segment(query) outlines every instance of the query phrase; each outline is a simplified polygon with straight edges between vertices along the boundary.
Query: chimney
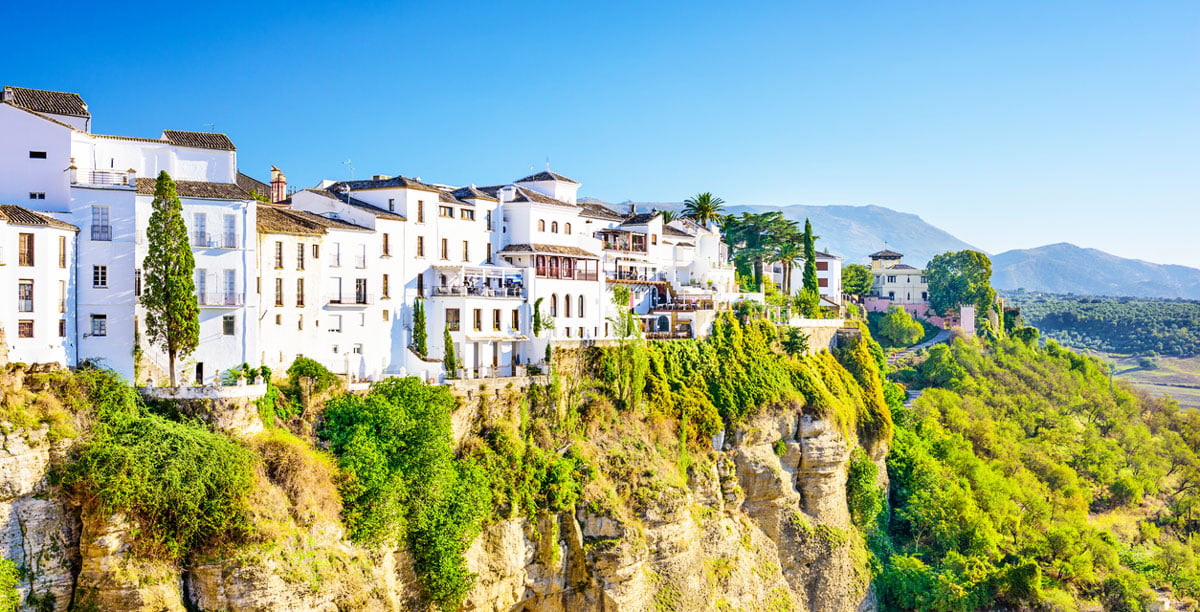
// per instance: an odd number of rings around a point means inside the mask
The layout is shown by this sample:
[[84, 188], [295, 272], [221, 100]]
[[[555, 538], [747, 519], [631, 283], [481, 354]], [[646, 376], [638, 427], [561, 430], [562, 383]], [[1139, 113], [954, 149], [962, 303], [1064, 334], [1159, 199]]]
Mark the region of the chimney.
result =
[[287, 185], [286, 176], [276, 166], [271, 166], [271, 202], [274, 203], [280, 202], [287, 198]]
[[636, 214], [636, 205], [633, 201], [629, 202], [629, 207], [628, 214], [632, 215]]

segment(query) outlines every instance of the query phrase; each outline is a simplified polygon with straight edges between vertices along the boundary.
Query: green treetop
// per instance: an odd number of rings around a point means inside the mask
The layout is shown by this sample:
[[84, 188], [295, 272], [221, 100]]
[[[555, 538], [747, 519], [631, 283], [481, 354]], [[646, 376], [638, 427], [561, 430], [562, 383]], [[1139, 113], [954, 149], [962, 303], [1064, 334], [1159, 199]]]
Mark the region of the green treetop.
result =
[[869, 293], [873, 285], [874, 278], [869, 267], [861, 264], [849, 264], [842, 269], [842, 283], [843, 291], [849, 294], [862, 296]]
[[147, 234], [149, 251], [142, 263], [144, 288], [140, 301], [146, 311], [146, 333], [151, 343], [167, 353], [169, 361], [170, 385], [176, 386], [176, 358], [190, 355], [199, 342], [198, 302], [194, 280], [195, 263], [182, 213], [182, 206], [176, 192], [176, 184], [166, 171], [158, 175]]
[[990, 259], [983, 253], [972, 250], [963, 250], [956, 252], [942, 253], [935, 256], [929, 263], [925, 274], [928, 285], [930, 306], [936, 311], [942, 314], [948, 314], [962, 305], [975, 305], [977, 313], [986, 316], [995, 298], [996, 292], [990, 285], [991, 269]]
[[444, 358], [443, 363], [445, 371], [449, 377], [454, 377], [458, 368], [458, 364], [452, 337], [447, 323], [444, 329], [444, 335], [443, 339], [444, 345]]
[[423, 300], [418, 299], [414, 301], [413, 312], [413, 341], [414, 349], [423, 357], [427, 355], [427, 328], [426, 317]]
[[684, 200], [683, 216], [689, 218], [706, 227], [712, 223], [720, 220], [724, 202], [721, 198], [715, 196], [709, 192], [704, 192]]
[[804, 289], [819, 293], [819, 286], [817, 276], [816, 263], [815, 238], [810, 221], [806, 218], [803, 236], [804, 259], [803, 286]]

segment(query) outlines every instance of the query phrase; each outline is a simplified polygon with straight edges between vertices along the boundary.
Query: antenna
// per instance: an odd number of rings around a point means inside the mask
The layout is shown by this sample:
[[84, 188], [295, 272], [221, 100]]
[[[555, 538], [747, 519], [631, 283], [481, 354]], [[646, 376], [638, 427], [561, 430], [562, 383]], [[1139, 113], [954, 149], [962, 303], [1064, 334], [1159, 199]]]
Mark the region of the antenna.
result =
[[344, 161], [343, 160], [342, 164], [348, 167], [350, 176], [350, 180], [354, 180], [354, 166], [352, 160], [348, 159]]
[[215, 123], [208, 123], [203, 125], [209, 128], [209, 132], [211, 133], [215, 133]]

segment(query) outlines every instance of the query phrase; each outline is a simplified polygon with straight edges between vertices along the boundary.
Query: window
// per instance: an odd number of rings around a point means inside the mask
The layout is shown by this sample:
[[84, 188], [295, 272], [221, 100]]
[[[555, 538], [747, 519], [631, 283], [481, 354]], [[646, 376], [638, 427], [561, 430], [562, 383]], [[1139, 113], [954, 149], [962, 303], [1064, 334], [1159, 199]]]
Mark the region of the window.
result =
[[30, 150], [29, 153], [29, 159], [47, 159], [47, 151], [34, 151]]
[[390, 314], [389, 310], [383, 310], [382, 313], [382, 319], [386, 324], [386, 322], [390, 322]]
[[390, 236], [387, 232], [382, 235], [382, 256], [390, 256]]
[[469, 261], [469, 241], [464, 240], [462, 244], [462, 260], [465, 262]]
[[416, 245], [416, 257], [425, 257], [424, 241], [424, 237], [418, 235]]
[[35, 261], [34, 254], [34, 235], [31, 233], [20, 233], [18, 242], [19, 244], [19, 266], [33, 266]]
[[306, 253], [304, 244], [297, 244], [297, 270], [305, 270], [305, 253]]
[[487, 211], [485, 215], [486, 225], [486, 230], [491, 232], [493, 228], [492, 223], [492, 211]]
[[29, 192], [29, 200], [45, 200], [45, 192]]
[[59, 331], [59, 338], [66, 338], [67, 325], [67, 321], [64, 319], [60, 319], [58, 327]]
[[196, 276], [196, 280], [195, 284], [198, 296], [199, 296], [199, 303], [203, 305], [206, 303], [206, 286], [207, 276], [206, 269], [199, 268], [195, 270]]
[[274, 265], [275, 269], [283, 269], [283, 245], [282, 241], [275, 241], [274, 258]]
[[460, 311], [456, 308], [447, 308], [445, 312], [446, 325], [450, 331], [459, 331], [460, 327]]
[[227, 336], [231, 336], [235, 335], [235, 329], [236, 327], [234, 315], [224, 315], [222, 319], [223, 335]]
[[460, 218], [466, 220], [475, 220], [475, 211], [464, 208], [460, 210]]
[[453, 207], [449, 206], [439, 206], [439, 216], [445, 218], [454, 218]]
[[66, 281], [60, 280], [58, 284], [59, 292], [59, 313], [67, 313], [66, 304]]
[[224, 305], [234, 305], [238, 304], [237, 295], [237, 281], [236, 270], [232, 269], [224, 269]]
[[209, 242], [207, 234], [206, 213], [194, 213], [194, 245], [204, 247], [209, 246]]
[[818, 278], [818, 286], [821, 287], [828, 287], [828, 279], [826, 278]]
[[333, 246], [333, 260], [331, 264], [334, 267], [340, 267], [341, 263], [340, 262], [340, 243], [334, 241]]
[[827, 261], [816, 261], [816, 267], [817, 271], [828, 271], [829, 265]]
[[578, 302], [577, 317], [584, 317], [584, 295], [578, 295]]
[[20, 320], [18, 323], [18, 338], [34, 338], [34, 322], [31, 320]]
[[277, 326], [282, 324], [282, 317], [280, 314], [276, 314], [275, 319], [275, 323]]
[[296, 305], [302, 308], [305, 304], [305, 278], [298, 278], [296, 281]]
[[360, 355], [363, 353], [363, 345], [360, 343], [355, 343], [352, 348], [352, 353]]
[[557, 221], [553, 221], [551, 224], [551, 233], [558, 233], [559, 226]]
[[107, 279], [107, 266], [103, 265], [93, 265], [93, 288], [108, 288]]
[[223, 248], [230, 249], [237, 247], [236, 216], [232, 215], [223, 215], [223, 239], [222, 244]]
[[319, 259], [320, 248], [320, 244], [312, 244], [312, 259]]
[[418, 200], [417, 205], [417, 223], [424, 223], [424, 200]]
[[657, 234], [651, 234], [651, 244], [653, 245], [657, 245]]
[[395, 202], [394, 198], [389, 198], [388, 201], [388, 210], [392, 212], [396, 211], [395, 210]]
[[65, 236], [59, 236], [59, 269], [66, 269], [67, 251], [67, 242]]
[[550, 316], [555, 317], [558, 315], [558, 301], [557, 294], [552, 294], [551, 299], [550, 312]]
[[332, 322], [330, 328], [332, 332], [340, 333], [342, 330], [342, 315], [332, 315]]
[[922, 275], [920, 279], [920, 283], [923, 284], [927, 284], [927, 282], [926, 277]]
[[388, 274], [382, 274], [381, 298], [389, 298], [389, 288], [390, 290], [389, 276]]
[[91, 336], [103, 337], [107, 335], [107, 316], [102, 314], [92, 314], [90, 317]]
[[564, 307], [565, 317], [569, 318], [571, 317], [572, 303], [571, 296], [568, 294], [564, 296]]
[[571, 229], [571, 224], [569, 222], [564, 224], [564, 233], [569, 234], [571, 234], [572, 228]]
[[92, 216], [91, 223], [91, 239], [94, 241], [111, 241], [110, 207], [106, 206], [95, 205], [91, 207]]
[[584, 335], [584, 328], [579, 326], [578, 331], [578, 337], [583, 339]]
[[18, 312], [34, 312], [34, 281], [31, 279], [23, 279], [18, 281]]
[[297, 319], [298, 323], [298, 330], [303, 330], [304, 328], [304, 323], [303, 314], [300, 314]]
[[538, 231], [540, 232], [544, 232], [545, 230], [545, 221], [540, 219], [538, 221]]
[[565, 333], [567, 338], [571, 338], [572, 337], [572, 333], [571, 328], [567, 327], [566, 329], [565, 327]]
[[445, 260], [448, 259], [448, 239], [443, 238], [441, 241], [441, 259]]
[[418, 297], [424, 297], [424, 276], [422, 272], [417, 275], [417, 293]]
[[356, 301], [357, 304], [367, 304], [367, 279], [358, 278], [360, 279], [356, 279], [355, 291]]
[[142, 292], [142, 271], [139, 269], [135, 270], [134, 286], [135, 296], [141, 296]]
[[502, 327], [502, 317], [500, 309], [494, 309], [493, 316], [493, 331], [501, 331]]
[[519, 309], [512, 309], [511, 330], [514, 331], [520, 331], [520, 322]]
[[896, 276], [894, 275], [891, 275], [887, 276], [887, 282], [891, 283], [895, 283], [896, 281]]
[[473, 309], [473, 327], [474, 331], [482, 331], [482, 310], [478, 308]]
[[275, 278], [275, 306], [284, 306], [283, 286], [284, 280], [281, 278]]
[[359, 253], [356, 257], [356, 268], [362, 269], [366, 267], [366, 244], [359, 244]]

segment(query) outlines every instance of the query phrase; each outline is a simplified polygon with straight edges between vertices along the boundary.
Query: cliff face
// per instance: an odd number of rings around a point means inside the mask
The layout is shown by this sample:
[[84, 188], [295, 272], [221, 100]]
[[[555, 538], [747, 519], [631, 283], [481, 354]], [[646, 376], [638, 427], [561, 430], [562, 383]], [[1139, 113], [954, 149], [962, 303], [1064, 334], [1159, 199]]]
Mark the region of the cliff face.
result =
[[[464, 607], [470, 610], [807, 610], [852, 611], [869, 604], [865, 549], [847, 514], [845, 484], [851, 442], [831, 422], [806, 416], [797, 404], [771, 408], [721, 437], [721, 447], [693, 461], [686, 469], [686, 483], [653, 489], [638, 497], [637, 507], [615, 512], [582, 504], [573, 512], [501, 520], [485, 527], [467, 553], [468, 568], [478, 576]], [[185, 567], [138, 557], [135, 532], [123, 516], [105, 516], [84, 499], [78, 507], [50, 482], [51, 465], [71, 446], [70, 438], [52, 443], [45, 427], [29, 430], [6, 425], [0, 457], [0, 541], [5, 555], [27, 570], [21, 587], [25, 610], [109, 609], [134, 610], [396, 610], [420, 608], [420, 595], [406, 552], [364, 549], [347, 541], [334, 511], [312, 511], [304, 492], [279, 484], [264, 468], [255, 491], [256, 524], [276, 526], [257, 541], [213, 558], [194, 559]], [[887, 449], [874, 448], [872, 455], [880, 464]]]

